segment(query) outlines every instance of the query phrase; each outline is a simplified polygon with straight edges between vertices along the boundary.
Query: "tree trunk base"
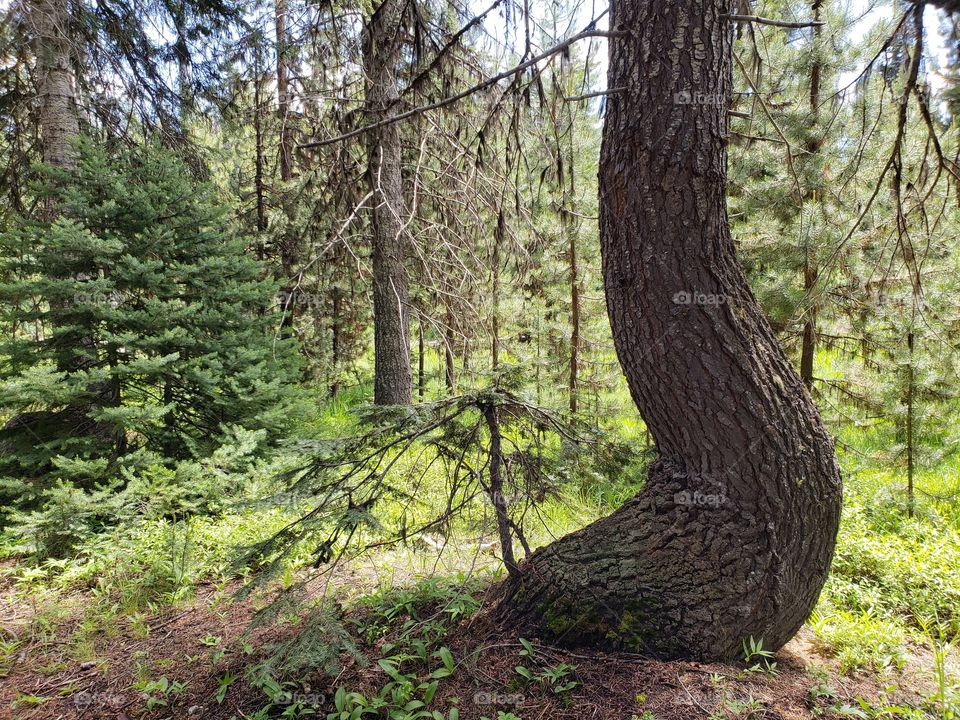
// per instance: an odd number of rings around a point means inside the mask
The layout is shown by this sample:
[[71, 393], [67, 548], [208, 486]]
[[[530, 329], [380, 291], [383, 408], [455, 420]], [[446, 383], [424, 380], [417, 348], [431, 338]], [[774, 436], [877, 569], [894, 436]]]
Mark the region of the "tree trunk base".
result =
[[[729, 494], [715, 480], [687, 475], [677, 464], [663, 458], [651, 466], [646, 487], [613, 514], [534, 553], [521, 566], [519, 578], [506, 582], [498, 612], [502, 621], [561, 646], [597, 646], [622, 649], [664, 659], [728, 660], [742, 657], [744, 641], [752, 638], [768, 649], [780, 649], [804, 623], [815, 604], [830, 565], [832, 543], [805, 543], [789, 517], [780, 529], [773, 523], [774, 512], [760, 510], [764, 503]], [[833, 537], [840, 513], [823, 531]], [[836, 497], [821, 499], [839, 508], [839, 482]], [[799, 558], [809, 549], [816, 556]]]

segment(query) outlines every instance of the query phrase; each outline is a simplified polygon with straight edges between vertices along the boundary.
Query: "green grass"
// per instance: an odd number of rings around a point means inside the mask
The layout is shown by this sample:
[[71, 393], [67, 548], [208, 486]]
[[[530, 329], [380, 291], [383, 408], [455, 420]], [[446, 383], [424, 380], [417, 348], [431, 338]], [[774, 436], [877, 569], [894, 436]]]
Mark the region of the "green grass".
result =
[[810, 624], [817, 638], [819, 647], [838, 659], [841, 671], [845, 673], [862, 669], [884, 670], [890, 668], [901, 669], [906, 660], [905, 635], [903, 627], [898, 623], [874, 617], [868, 612], [857, 613], [844, 609], [825, 608], [822, 604], [820, 609], [810, 618]]

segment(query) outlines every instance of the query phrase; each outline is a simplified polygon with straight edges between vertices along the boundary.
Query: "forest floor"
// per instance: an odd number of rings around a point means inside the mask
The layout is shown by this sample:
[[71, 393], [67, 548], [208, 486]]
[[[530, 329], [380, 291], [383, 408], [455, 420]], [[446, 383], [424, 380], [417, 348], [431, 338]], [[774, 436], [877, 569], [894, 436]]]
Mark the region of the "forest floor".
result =
[[[240, 600], [233, 595], [240, 582], [199, 584], [192, 597], [157, 614], [114, 614], [110, 622], [90, 621], [91, 590], [74, 590], [54, 598], [25, 592], [8, 574], [0, 586], [0, 718], [21, 720], [202, 718], [207, 719], [290, 717], [358, 718], [362, 717], [529, 720], [549, 719], [672, 720], [738, 718], [797, 720], [818, 717], [941, 717], [911, 714], [933, 693], [931, 652], [926, 646], [910, 645], [899, 668], [842, 673], [835, 660], [823, 655], [808, 627], [774, 657], [732, 664], [651, 661], [632, 654], [561, 650], [526, 641], [491, 618], [491, 586], [486, 580], [470, 587], [429, 585], [429, 592], [379, 594], [374, 602], [348, 603], [341, 620], [350, 629], [355, 652], [340, 652], [335, 671], [304, 671], [269, 702], [262, 688], [248, 681], [250, 669], [269, 659], [281, 642], [303, 631], [298, 622], [282, 622], [250, 631], [250, 622], [266, 595]], [[361, 565], [343, 565], [328, 586], [314, 581], [307, 594], [357, 595], [358, 588], [374, 588], [375, 577]], [[409, 638], [425, 637], [424, 651], [402, 654], [397, 648], [420, 647]], [[394, 698], [376, 713], [369, 702], [377, 696]]]

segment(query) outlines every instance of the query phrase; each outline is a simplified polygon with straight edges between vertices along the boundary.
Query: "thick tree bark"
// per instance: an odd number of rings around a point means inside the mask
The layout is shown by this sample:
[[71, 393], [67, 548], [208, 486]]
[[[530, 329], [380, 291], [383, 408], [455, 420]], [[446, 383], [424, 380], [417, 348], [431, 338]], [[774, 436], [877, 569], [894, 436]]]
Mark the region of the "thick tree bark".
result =
[[75, 163], [72, 145], [79, 133], [69, 39], [69, 11], [65, 0], [33, 0], [28, 7], [29, 18], [36, 37], [36, 42], [40, 129], [42, 142], [42, 156], [45, 164], [58, 168], [72, 168]]
[[[383, 405], [402, 404], [409, 405], [412, 401], [412, 384], [408, 312], [408, 283], [405, 263], [406, 239], [402, 224], [403, 210], [400, 137], [397, 123], [391, 123], [368, 132], [368, 168], [370, 187], [374, 194], [372, 217], [373, 235], [372, 246], [375, 341], [375, 403]], [[368, 121], [373, 124], [395, 113], [399, 98], [396, 70], [401, 44], [401, 23], [404, 5], [403, 0], [384, 0], [371, 17], [365, 34], [364, 61], [366, 76]]]
[[534, 553], [521, 567], [521, 580], [510, 584], [503, 611], [508, 619], [563, 644], [612, 644], [659, 656], [729, 658], [740, 654], [742, 641], [751, 636], [779, 649], [805, 621], [816, 601], [830, 566], [840, 514], [841, 482], [833, 445], [802, 382], [777, 342], [736, 261], [725, 206], [727, 109], [732, 87], [730, 7], [726, 0], [613, 0], [611, 26], [632, 34], [612, 41], [608, 85], [630, 91], [609, 97], [601, 160], [601, 242], [606, 298], [616, 349], [634, 399], [655, 440], [660, 456], [650, 469], [644, 489], [615, 513]]

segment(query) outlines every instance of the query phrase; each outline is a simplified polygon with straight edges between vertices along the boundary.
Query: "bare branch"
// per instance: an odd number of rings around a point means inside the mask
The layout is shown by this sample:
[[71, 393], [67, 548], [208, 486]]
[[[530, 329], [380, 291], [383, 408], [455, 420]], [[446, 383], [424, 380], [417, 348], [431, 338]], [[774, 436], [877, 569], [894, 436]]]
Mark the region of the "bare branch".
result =
[[383, 119], [379, 121], [329, 139], [319, 140], [298, 145], [302, 148], [320, 147], [347, 140], [356, 137], [376, 128], [404, 120], [422, 113], [441, 108], [454, 103], [515, 75], [561, 52], [579, 40], [595, 37], [616, 38], [628, 35], [627, 31], [603, 31], [591, 29], [577, 34], [553, 46], [524, 62], [489, 78], [456, 94], [440, 100], [413, 108], [409, 110]]
[[618, 87], [605, 90], [592, 92], [573, 96], [566, 96], [561, 99], [567, 102], [573, 102], [620, 93], [626, 91], [627, 87]]
[[754, 15], [747, 15], [730, 14], [723, 16], [733, 22], [748, 22], [778, 27], [795, 29], [822, 26], [826, 24], [824, 21], [811, 21], [795, 22], [772, 19]]

